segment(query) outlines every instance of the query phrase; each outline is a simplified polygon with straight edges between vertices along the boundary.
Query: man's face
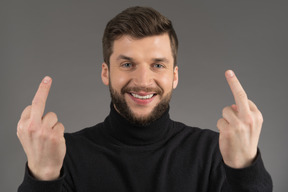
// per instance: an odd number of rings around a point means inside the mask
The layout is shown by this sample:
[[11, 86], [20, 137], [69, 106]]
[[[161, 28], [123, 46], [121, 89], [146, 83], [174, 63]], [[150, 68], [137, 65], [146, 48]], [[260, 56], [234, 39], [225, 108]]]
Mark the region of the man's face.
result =
[[136, 124], [145, 125], [154, 120], [158, 119], [168, 107], [172, 92], [172, 90], [178, 85], [178, 67], [173, 66], [174, 61], [171, 49], [170, 40], [168, 34], [164, 34], [160, 35], [147, 37], [140, 39], [136, 39], [126, 35], [114, 41], [113, 52], [110, 58], [110, 69], [105, 62], [102, 65], [102, 80], [105, 85], [109, 85], [112, 101], [116, 110], [123, 116], [130, 121]]

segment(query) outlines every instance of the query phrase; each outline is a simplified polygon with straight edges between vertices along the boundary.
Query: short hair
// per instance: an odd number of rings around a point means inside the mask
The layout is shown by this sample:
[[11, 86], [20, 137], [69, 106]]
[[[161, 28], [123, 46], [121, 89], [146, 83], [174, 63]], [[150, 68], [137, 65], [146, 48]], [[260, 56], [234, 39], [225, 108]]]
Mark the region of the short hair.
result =
[[113, 52], [113, 45], [114, 41], [120, 38], [124, 35], [128, 35], [138, 39], [155, 35], [160, 35], [166, 33], [168, 33], [170, 39], [171, 49], [174, 60], [174, 66], [176, 66], [178, 46], [178, 41], [176, 33], [174, 29], [171, 21], [167, 18], [154, 9], [149, 7], [144, 7], [135, 6], [126, 9], [117, 15], [107, 23], [104, 33], [102, 41], [104, 62], [109, 66], [110, 64], [110, 57]]

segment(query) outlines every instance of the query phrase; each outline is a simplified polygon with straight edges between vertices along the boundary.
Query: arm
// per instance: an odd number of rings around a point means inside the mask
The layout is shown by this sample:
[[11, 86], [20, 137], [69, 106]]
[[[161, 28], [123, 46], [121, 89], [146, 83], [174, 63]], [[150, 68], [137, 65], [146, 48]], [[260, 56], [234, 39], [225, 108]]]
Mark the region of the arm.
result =
[[218, 120], [217, 125], [220, 132], [219, 139], [219, 146], [223, 161], [223, 165], [226, 178], [224, 182], [223, 191], [266, 191], [272, 191], [272, 181], [270, 176], [263, 164], [261, 156], [258, 150], [258, 143], [263, 121], [263, 118], [261, 113], [253, 102], [249, 100], [246, 93], [232, 70], [228, 70], [225, 75], [234, 97], [236, 104], [224, 108], [223, 111], [222, 118]]
[[64, 158], [66, 152], [66, 148], [64, 136], [64, 126], [59, 122], [55, 113], [50, 112], [43, 116], [46, 102], [50, 88], [53, 80], [49, 77], [45, 77], [40, 84], [38, 89], [33, 99], [32, 104], [25, 108], [18, 123], [17, 130], [17, 135], [22, 145], [28, 160], [24, 181], [18, 191], [29, 191], [29, 187], [26, 186], [31, 184], [31, 190], [37, 182], [33, 181], [46, 181], [46, 183], [57, 180], [60, 176], [60, 171], [62, 167]]

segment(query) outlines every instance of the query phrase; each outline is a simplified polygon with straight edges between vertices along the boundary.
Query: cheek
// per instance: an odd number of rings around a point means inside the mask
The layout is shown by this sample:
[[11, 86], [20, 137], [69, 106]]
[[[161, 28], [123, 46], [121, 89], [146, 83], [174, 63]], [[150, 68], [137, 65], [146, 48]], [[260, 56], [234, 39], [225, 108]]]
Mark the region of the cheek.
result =
[[171, 88], [172, 90], [173, 84], [173, 77], [169, 75], [163, 75], [159, 77], [157, 81], [160, 87], [161, 87], [165, 90], [164, 91], [168, 92], [166, 91], [170, 91]]
[[119, 90], [129, 81], [129, 78], [127, 76], [119, 74], [115, 74], [111, 73], [110, 77], [110, 81], [113, 88]]

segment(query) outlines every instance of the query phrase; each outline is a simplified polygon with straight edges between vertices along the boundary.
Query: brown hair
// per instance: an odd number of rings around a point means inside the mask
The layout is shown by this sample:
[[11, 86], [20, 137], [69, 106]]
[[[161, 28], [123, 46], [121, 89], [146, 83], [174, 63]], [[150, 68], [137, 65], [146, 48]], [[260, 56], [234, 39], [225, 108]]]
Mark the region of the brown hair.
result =
[[162, 15], [157, 11], [152, 8], [146, 7], [141, 7], [137, 6], [128, 8], [117, 15], [111, 20], [107, 24], [104, 33], [102, 41], [104, 62], [109, 66], [110, 62], [110, 57], [113, 51], [113, 42], [117, 39], [124, 35], [128, 35], [137, 38], [142, 38], [155, 35], [159, 35], [164, 33], [168, 33], [170, 39], [171, 49], [174, 59], [174, 66], [176, 66], [176, 62], [178, 46], [178, 41], [177, 36], [172, 25], [172, 23], [169, 19]]

